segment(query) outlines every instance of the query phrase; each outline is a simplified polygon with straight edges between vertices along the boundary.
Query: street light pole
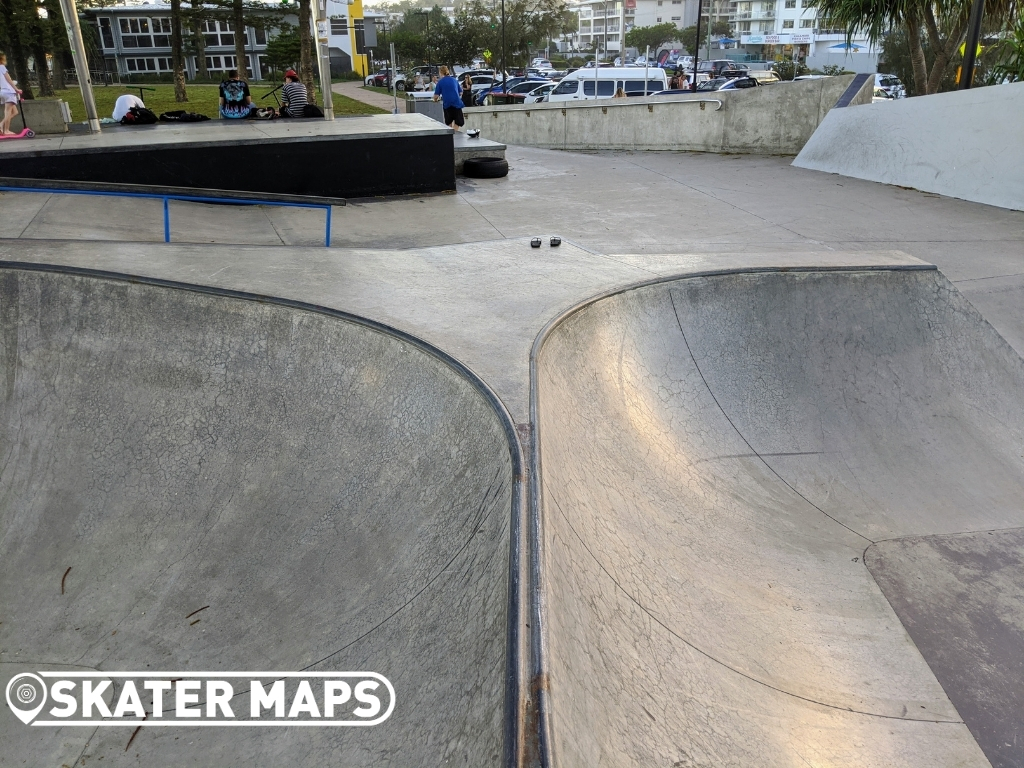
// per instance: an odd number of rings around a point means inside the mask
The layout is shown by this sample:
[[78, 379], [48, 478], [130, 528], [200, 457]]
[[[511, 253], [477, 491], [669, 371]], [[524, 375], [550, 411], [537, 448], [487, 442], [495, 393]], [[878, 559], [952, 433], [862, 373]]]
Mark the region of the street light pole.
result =
[[700, 37], [701, 15], [701, 9], [702, 1], [698, 0], [698, 10], [697, 27], [695, 39], [695, 49], [693, 53], [693, 79], [691, 85], [691, 90], [696, 93], [697, 85], [697, 70], [699, 59], [699, 45]]
[[505, 1], [501, 0], [501, 16], [502, 20], [501, 37], [501, 59], [502, 93], [506, 94], [506, 22]]
[[[91, 78], [75, 0], [60, 0], [66, 30], [76, 69], [80, 89], [83, 97], [88, 123], [92, 132], [97, 133], [101, 130], [93, 91]], [[37, 66], [46, 66], [45, 61], [40, 65], [37, 61]]]
[[970, 17], [967, 38], [965, 45], [958, 89], [963, 90], [972, 88], [977, 56], [977, 50], [979, 46], [984, 7], [984, 0], [974, 0]]

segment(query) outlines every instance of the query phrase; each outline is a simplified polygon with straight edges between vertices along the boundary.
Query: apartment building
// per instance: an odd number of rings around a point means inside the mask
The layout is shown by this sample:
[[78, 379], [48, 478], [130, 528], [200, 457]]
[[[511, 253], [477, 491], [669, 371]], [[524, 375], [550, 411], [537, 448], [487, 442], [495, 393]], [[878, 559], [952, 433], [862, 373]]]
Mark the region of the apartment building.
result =
[[[617, 55], [621, 51], [620, 29], [620, 2], [616, 0], [591, 0], [569, 6], [580, 17], [577, 35], [565, 39], [569, 50], [586, 51], [596, 43], [600, 51]], [[680, 29], [696, 25], [698, 13], [698, 0], [625, 0], [625, 32], [636, 26], [652, 26], [664, 23], [673, 23]], [[709, 11], [712, 19], [733, 22], [736, 9], [736, 0], [703, 0], [701, 11], [703, 24], [707, 23]]]
[[855, 36], [848, 47], [845, 30], [818, 17], [817, 9], [806, 6], [806, 0], [740, 0], [737, 4], [735, 31], [739, 38], [742, 51], [749, 57], [771, 61], [779, 57], [804, 61], [809, 67], [819, 68], [827, 64], [839, 65], [850, 71], [871, 73], [877, 70], [878, 52], [863, 35]]

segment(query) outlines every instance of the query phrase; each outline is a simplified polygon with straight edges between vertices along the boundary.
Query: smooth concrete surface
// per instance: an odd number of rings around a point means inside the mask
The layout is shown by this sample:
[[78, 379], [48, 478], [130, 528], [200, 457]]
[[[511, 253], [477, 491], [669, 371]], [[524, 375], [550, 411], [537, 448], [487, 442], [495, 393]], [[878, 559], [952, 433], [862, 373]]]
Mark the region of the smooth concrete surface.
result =
[[[536, 392], [546, 576], [543, 580], [553, 750], [559, 766], [627, 765], [746, 766], [985, 766], [987, 759], [861, 559], [871, 542], [908, 536], [1020, 527], [1024, 519], [1024, 466], [1020, 455], [1024, 432], [1024, 362], [939, 272], [908, 270], [741, 274], [670, 281], [613, 295], [572, 313], [549, 333], [538, 354]], [[1019, 603], [1024, 593], [1018, 589], [1002, 597]]]
[[349, 312], [387, 324], [432, 343], [470, 367], [494, 389], [518, 425], [529, 424], [529, 356], [534, 339], [552, 317], [594, 294], [663, 276], [731, 268], [798, 268], [810, 266], [861, 267], [920, 265], [924, 262], [899, 252], [828, 252], [718, 255], [682, 254], [646, 265], [641, 257], [611, 257], [593, 253], [567, 242], [556, 248], [532, 249], [526, 238], [409, 250], [351, 250], [145, 244], [0, 241], [0, 260], [82, 267], [292, 299]]
[[974, 88], [840, 110], [829, 114], [794, 161], [798, 167], [913, 188], [1015, 210], [1024, 210], [1024, 89], [1024, 82], [1005, 85]]
[[[513, 456], [507, 424], [479, 388], [443, 358], [417, 344], [365, 324], [292, 307], [129, 282], [4, 268], [0, 272], [0, 489], [0, 662], [7, 668], [64, 665], [107, 670], [374, 670], [389, 678], [397, 691], [395, 712], [375, 728], [150, 728], [116, 728], [41, 730], [22, 726], [4, 708], [0, 720], [0, 765], [501, 765]], [[205, 605], [199, 623], [186, 618]]]
[[753, 89], [664, 97], [640, 97], [466, 109], [467, 128], [478, 128], [484, 138], [509, 144], [567, 150], [675, 150], [782, 155], [797, 154], [852, 81], [851, 75], [814, 80], [779, 83]]
[[102, 152], [133, 147], [142, 148], [170, 145], [215, 146], [227, 141], [233, 145], [281, 142], [335, 141], [342, 139], [382, 138], [444, 134], [448, 129], [422, 115], [368, 115], [340, 117], [333, 121], [319, 120], [288, 121], [220, 120], [189, 124], [171, 123], [132, 127], [112, 126], [94, 134], [68, 134], [60, 136], [40, 136], [30, 141], [0, 142], [0, 170], [3, 157], [6, 153], [30, 154], [60, 150], [83, 152]]
[[1024, 711], [1024, 687], [1021, 683], [1024, 666], [1024, 605], [1019, 596], [1024, 593], [1024, 529], [1015, 529], [905, 538], [874, 543], [865, 553], [866, 564], [916, 644], [988, 756], [994, 768], [1014, 768], [1022, 763], [1020, 712]]

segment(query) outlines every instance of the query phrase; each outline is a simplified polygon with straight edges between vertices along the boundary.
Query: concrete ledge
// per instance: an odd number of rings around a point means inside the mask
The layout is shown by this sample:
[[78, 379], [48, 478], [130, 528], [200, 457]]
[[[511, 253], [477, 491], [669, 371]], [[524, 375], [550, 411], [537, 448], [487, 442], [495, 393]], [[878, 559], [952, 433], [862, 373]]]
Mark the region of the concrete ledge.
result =
[[[665, 97], [657, 96], [521, 106], [466, 109], [467, 127], [480, 128], [482, 137], [509, 144], [557, 149], [674, 150], [782, 155], [797, 154], [853, 80], [853, 75], [774, 84], [754, 89]], [[858, 93], [853, 104], [865, 99], [864, 93]], [[865, 85], [866, 98], [870, 99], [870, 89]]]
[[456, 175], [462, 173], [464, 164], [467, 159], [487, 157], [505, 158], [506, 146], [500, 143], [488, 140], [481, 137], [470, 138], [463, 131], [453, 132], [455, 164]]
[[[64, 102], [57, 100], [50, 100], [38, 99], [22, 102], [22, 108], [26, 124], [37, 134], [60, 134], [68, 132], [68, 126], [64, 116]], [[16, 117], [12, 125], [16, 126], [21, 119]]]

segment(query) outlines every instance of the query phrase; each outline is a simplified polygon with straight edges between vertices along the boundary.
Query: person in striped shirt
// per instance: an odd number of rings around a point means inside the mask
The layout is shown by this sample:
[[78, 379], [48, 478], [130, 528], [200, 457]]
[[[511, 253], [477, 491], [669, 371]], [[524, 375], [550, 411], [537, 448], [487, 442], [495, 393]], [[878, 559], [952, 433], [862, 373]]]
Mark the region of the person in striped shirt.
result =
[[308, 103], [307, 91], [294, 70], [289, 69], [285, 74], [286, 83], [283, 87], [283, 103], [281, 111], [282, 116], [295, 117], [303, 117], [305, 108]]

